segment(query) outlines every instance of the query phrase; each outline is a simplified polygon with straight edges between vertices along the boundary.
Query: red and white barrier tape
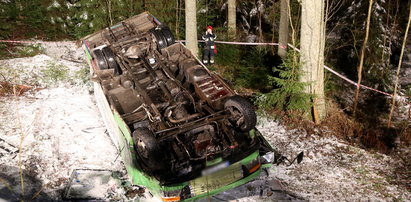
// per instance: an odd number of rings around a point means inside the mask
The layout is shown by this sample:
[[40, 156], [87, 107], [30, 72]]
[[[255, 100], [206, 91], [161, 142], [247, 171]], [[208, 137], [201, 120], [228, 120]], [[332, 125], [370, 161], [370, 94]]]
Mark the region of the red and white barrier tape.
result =
[[[216, 41], [214, 42], [219, 44], [240, 45], [246, 45], [255, 46], [268, 45], [277, 46], [280, 44], [278, 43], [259, 43], [239, 42], [220, 41]], [[27, 41], [7, 40], [0, 40], [0, 43], [20, 43], [35, 44], [39, 44], [54, 43], [56, 42], [40, 41]], [[356, 86], [357, 86], [357, 82], [355, 82], [351, 80], [345, 76], [337, 72], [329, 67], [325, 65], [324, 64], [324, 68], [344, 80]], [[393, 94], [391, 94], [360, 84], [362, 88], [370, 90], [387, 96], [393, 97]], [[292, 48], [298, 52], [300, 52], [300, 50], [294, 46], [290, 44], [287, 45]], [[185, 42], [185, 40], [177, 40], [177, 42]], [[199, 42], [204, 42], [204, 40], [199, 40]], [[282, 48], [286, 48], [284, 47], [282, 46]], [[396, 98], [399, 99], [399, 97]]]
[[19, 43], [34, 44], [44, 44], [51, 43], [55, 43], [57, 42], [45, 41], [27, 41], [11, 40], [0, 40], [0, 43]]
[[[216, 43], [221, 44], [238, 45], [247, 45], [251, 46], [264, 45], [280, 45], [277, 43], [258, 43], [242, 42], [237, 42], [221, 41], [213, 41]], [[183, 42], [183, 43], [187, 41], [185, 40], [177, 40], [177, 42]], [[204, 42], [204, 40], [198, 40], [198, 42]]]
[[257, 43], [241, 42], [235, 42], [219, 41], [215, 41], [215, 43], [225, 44], [240, 45], [245, 45], [256, 46], [267, 45], [271, 45], [276, 46], [280, 44], [276, 43]]
[[[233, 42], [219, 41], [215, 41], [215, 43], [225, 44], [240, 45], [279, 45], [279, 43], [257, 43], [237, 42]], [[351, 80], [345, 76], [337, 72], [329, 67], [325, 65], [324, 64], [324, 68], [337, 76], [351, 84], [356, 86], [358, 85], [357, 82], [355, 82]], [[362, 84], [360, 84], [360, 87], [388, 96], [392, 97], [395, 95], [385, 92], [366, 86]], [[298, 52], [300, 52], [300, 50], [291, 44], [289, 44], [287, 45]], [[398, 97], [397, 96], [397, 100], [405, 102]], [[287, 47], [282, 46], [280, 47], [285, 49]], [[204, 42], [203, 40], [199, 40], [200, 42]]]
[[[357, 82], [355, 82], [351, 80], [345, 76], [337, 72], [329, 67], [325, 65], [324, 66], [325, 70], [326, 69], [337, 76], [346, 81], [356, 86], [358, 85]], [[372, 88], [361, 84], [360, 85], [362, 88], [377, 92], [391, 97], [394, 95]], [[300, 52], [300, 50], [291, 44], [288, 44], [288, 46], [292, 48], [298, 52]]]

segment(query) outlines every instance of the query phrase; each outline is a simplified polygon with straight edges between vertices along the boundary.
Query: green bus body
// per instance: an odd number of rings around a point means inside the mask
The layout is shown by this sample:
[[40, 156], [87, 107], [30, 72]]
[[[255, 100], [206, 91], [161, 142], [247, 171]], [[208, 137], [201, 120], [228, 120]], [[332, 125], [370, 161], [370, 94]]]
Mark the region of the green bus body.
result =
[[[191, 197], [183, 200], [190, 201], [213, 195], [249, 182], [261, 173], [261, 169], [272, 165], [269, 163], [261, 165], [249, 175], [243, 176], [241, 167], [260, 158], [260, 152], [258, 149], [248, 156], [226, 167], [204, 176], [178, 184], [162, 186], [158, 180], [145, 173], [141, 168], [136, 156], [136, 152], [134, 148], [134, 144], [130, 129], [115, 109], [110, 106], [104, 93], [102, 87], [99, 82], [94, 82], [94, 92], [99, 109], [110, 136], [119, 151], [127, 171], [132, 184], [143, 186], [150, 190], [153, 195], [164, 199], [164, 192], [178, 191], [188, 186], [193, 190]], [[95, 68], [86, 37], [82, 44], [86, 55], [87, 61], [90, 67], [91, 74], [93, 74]], [[220, 158], [213, 161], [207, 162], [207, 166], [211, 166], [219, 163], [223, 160]], [[256, 129], [249, 132], [251, 136], [255, 136]], [[170, 201], [177, 201], [172, 199]]]

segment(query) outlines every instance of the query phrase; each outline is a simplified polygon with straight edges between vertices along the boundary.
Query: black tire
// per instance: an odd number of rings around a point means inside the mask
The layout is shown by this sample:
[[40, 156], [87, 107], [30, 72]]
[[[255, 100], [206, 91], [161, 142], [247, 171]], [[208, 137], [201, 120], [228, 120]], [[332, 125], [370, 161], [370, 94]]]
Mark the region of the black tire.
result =
[[175, 43], [175, 39], [170, 29], [168, 28], [170, 27], [165, 26], [162, 28], [162, 32], [167, 42], [167, 46], [170, 46]]
[[94, 59], [95, 59], [98, 66], [101, 70], [104, 70], [109, 68], [107, 61], [105, 58], [105, 57], [101, 49], [96, 49], [93, 51]]
[[136, 151], [138, 155], [149, 168], [156, 170], [160, 169], [164, 167], [164, 163], [162, 162], [163, 158], [163, 154], [160, 146], [153, 133], [148, 128], [144, 127], [140, 128], [137, 128], [132, 134], [135, 147]]
[[167, 47], [167, 43], [166, 39], [161, 30], [162, 29], [156, 28], [151, 31], [156, 40], [157, 44], [159, 49], [162, 49]]
[[232, 125], [236, 128], [242, 131], [247, 132], [254, 128], [256, 124], [257, 118], [252, 104], [246, 99], [240, 96], [236, 95], [226, 99], [224, 103], [224, 109], [228, 111], [230, 114], [229, 120]]
[[121, 70], [115, 58], [116, 58], [116, 56], [111, 49], [107, 46], [103, 48], [102, 49], [103, 52], [109, 67], [109, 69], [114, 69], [116, 74], [120, 74], [121, 72]]

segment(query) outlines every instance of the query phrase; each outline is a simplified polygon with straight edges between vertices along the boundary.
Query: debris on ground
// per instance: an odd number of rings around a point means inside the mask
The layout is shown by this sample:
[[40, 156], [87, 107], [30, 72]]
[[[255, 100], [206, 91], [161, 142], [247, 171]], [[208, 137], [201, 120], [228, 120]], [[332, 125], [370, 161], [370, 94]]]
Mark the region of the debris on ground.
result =
[[90, 200], [95, 199], [102, 199], [106, 198], [105, 194], [111, 189], [120, 185], [120, 179], [116, 176], [122, 176], [115, 171], [106, 170], [86, 169], [75, 169], [72, 173], [70, 177], [69, 182], [64, 193], [63, 199], [68, 200], [73, 200], [86, 199]]

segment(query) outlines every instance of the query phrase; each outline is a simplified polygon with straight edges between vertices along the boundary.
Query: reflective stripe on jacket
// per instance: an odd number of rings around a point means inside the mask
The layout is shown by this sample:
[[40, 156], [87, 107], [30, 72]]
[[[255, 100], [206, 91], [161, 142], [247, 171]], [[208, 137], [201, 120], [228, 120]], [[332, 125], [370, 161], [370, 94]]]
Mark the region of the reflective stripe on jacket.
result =
[[214, 40], [216, 39], [216, 35], [215, 34], [211, 34], [209, 33], [204, 35], [203, 34], [202, 38], [205, 42], [206, 48], [213, 46], [212, 48], [214, 48]]

